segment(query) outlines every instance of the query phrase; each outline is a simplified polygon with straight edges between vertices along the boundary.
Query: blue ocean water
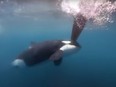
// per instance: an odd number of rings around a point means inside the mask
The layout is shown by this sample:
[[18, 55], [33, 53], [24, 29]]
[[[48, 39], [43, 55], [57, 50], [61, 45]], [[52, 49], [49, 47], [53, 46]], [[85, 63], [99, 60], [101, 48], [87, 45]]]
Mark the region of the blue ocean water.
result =
[[88, 23], [80, 36], [78, 41], [81, 45], [82, 47], [80, 51], [79, 52], [68, 57], [64, 57], [63, 60], [62, 64], [59, 66], [54, 66], [53, 62], [46, 62], [30, 68], [17, 69], [12, 67], [11, 62], [25, 49], [29, 47], [31, 41], [40, 42], [47, 40], [51, 40], [60, 39], [66, 40], [70, 39], [71, 30], [73, 22], [73, 20], [71, 17], [57, 16], [59, 15], [53, 16], [49, 16], [44, 15], [36, 19], [25, 17], [11, 15], [8, 13], [10, 15], [5, 15], [0, 18], [0, 87], [116, 87], [116, 55], [116, 26], [116, 22], [115, 22], [111, 24], [107, 24], [107, 30], [106, 27], [102, 27], [96, 28], [96, 26], [92, 26], [92, 28], [90, 31], [89, 27], [90, 23], [88, 21]]

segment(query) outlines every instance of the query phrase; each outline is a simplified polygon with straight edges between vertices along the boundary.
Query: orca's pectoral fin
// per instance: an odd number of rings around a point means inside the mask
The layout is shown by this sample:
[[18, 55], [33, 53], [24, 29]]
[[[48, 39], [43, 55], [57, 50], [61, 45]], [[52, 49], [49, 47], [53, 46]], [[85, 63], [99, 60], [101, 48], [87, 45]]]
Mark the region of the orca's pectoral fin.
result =
[[52, 56], [51, 54], [50, 60], [55, 61], [56, 61], [62, 58], [63, 54], [63, 51], [61, 50], [56, 51]]
[[60, 60], [55, 60], [54, 63], [54, 65], [58, 66], [59, 65], [62, 63], [62, 58], [58, 59]]

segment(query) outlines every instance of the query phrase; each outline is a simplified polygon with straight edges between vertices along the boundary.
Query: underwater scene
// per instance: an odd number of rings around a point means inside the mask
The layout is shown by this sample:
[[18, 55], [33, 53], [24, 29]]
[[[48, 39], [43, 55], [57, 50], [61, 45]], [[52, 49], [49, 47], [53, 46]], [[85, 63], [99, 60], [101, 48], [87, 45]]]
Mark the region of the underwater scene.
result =
[[[116, 2], [112, 0], [98, 0], [82, 0], [81, 4], [78, 0], [0, 0], [0, 87], [116, 87], [116, 11]], [[80, 44], [81, 48], [78, 52], [67, 56], [62, 57], [62, 61], [59, 65], [55, 65], [53, 61], [49, 60], [49, 59], [45, 61], [35, 65], [31, 67], [13, 67], [12, 63], [24, 50], [28, 49], [34, 43], [42, 42], [50, 40], [61, 40], [66, 41], [71, 39], [71, 34], [73, 25], [74, 17], [80, 12], [87, 20], [86, 24], [77, 41]], [[79, 3], [80, 8], [77, 7]]]

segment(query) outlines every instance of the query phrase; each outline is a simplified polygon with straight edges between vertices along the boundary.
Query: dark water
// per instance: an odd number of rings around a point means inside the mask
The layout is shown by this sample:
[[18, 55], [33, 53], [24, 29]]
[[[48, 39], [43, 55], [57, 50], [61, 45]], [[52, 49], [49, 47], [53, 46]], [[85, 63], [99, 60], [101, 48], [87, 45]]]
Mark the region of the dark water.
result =
[[17, 55], [29, 46], [31, 41], [39, 42], [47, 40], [51, 40], [60, 39], [68, 40], [70, 37], [71, 30], [73, 21], [72, 19], [73, 18], [55, 15], [48, 16], [50, 15], [43, 15], [38, 17], [38, 19], [34, 19], [29, 17], [15, 16], [11, 14], [8, 12], [9, 15], [1, 15], [0, 22], [0, 87], [116, 87], [116, 28], [116, 23], [108, 24], [106, 30], [106, 27], [101, 27], [96, 29], [96, 26], [93, 26], [91, 31], [89, 28], [89, 22], [87, 25], [81, 35], [78, 41], [81, 44], [82, 48], [79, 52], [68, 57], [64, 58], [62, 63], [60, 66], [56, 66], [51, 62], [46, 62], [30, 68], [16, 69], [11, 66], [11, 62], [17, 57]]

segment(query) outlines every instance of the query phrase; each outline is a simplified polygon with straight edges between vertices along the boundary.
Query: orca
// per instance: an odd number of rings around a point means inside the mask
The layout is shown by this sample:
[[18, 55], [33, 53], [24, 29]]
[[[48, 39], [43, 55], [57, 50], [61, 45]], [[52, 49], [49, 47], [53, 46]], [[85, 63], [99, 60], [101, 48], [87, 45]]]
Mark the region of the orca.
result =
[[81, 47], [77, 41], [76, 41], [84, 27], [86, 22], [86, 18], [81, 15], [78, 15], [75, 19], [74, 17], [74, 21], [72, 31], [71, 40], [67, 41], [61, 40], [51, 40], [38, 43], [34, 43], [27, 49], [18, 56], [12, 63], [13, 66], [18, 67], [23, 67], [27, 66], [30, 67], [45, 61], [48, 60], [49, 60], [53, 61], [55, 65], [60, 65], [62, 61], [62, 58], [67, 55], [69, 54], [70, 55], [78, 51]]

